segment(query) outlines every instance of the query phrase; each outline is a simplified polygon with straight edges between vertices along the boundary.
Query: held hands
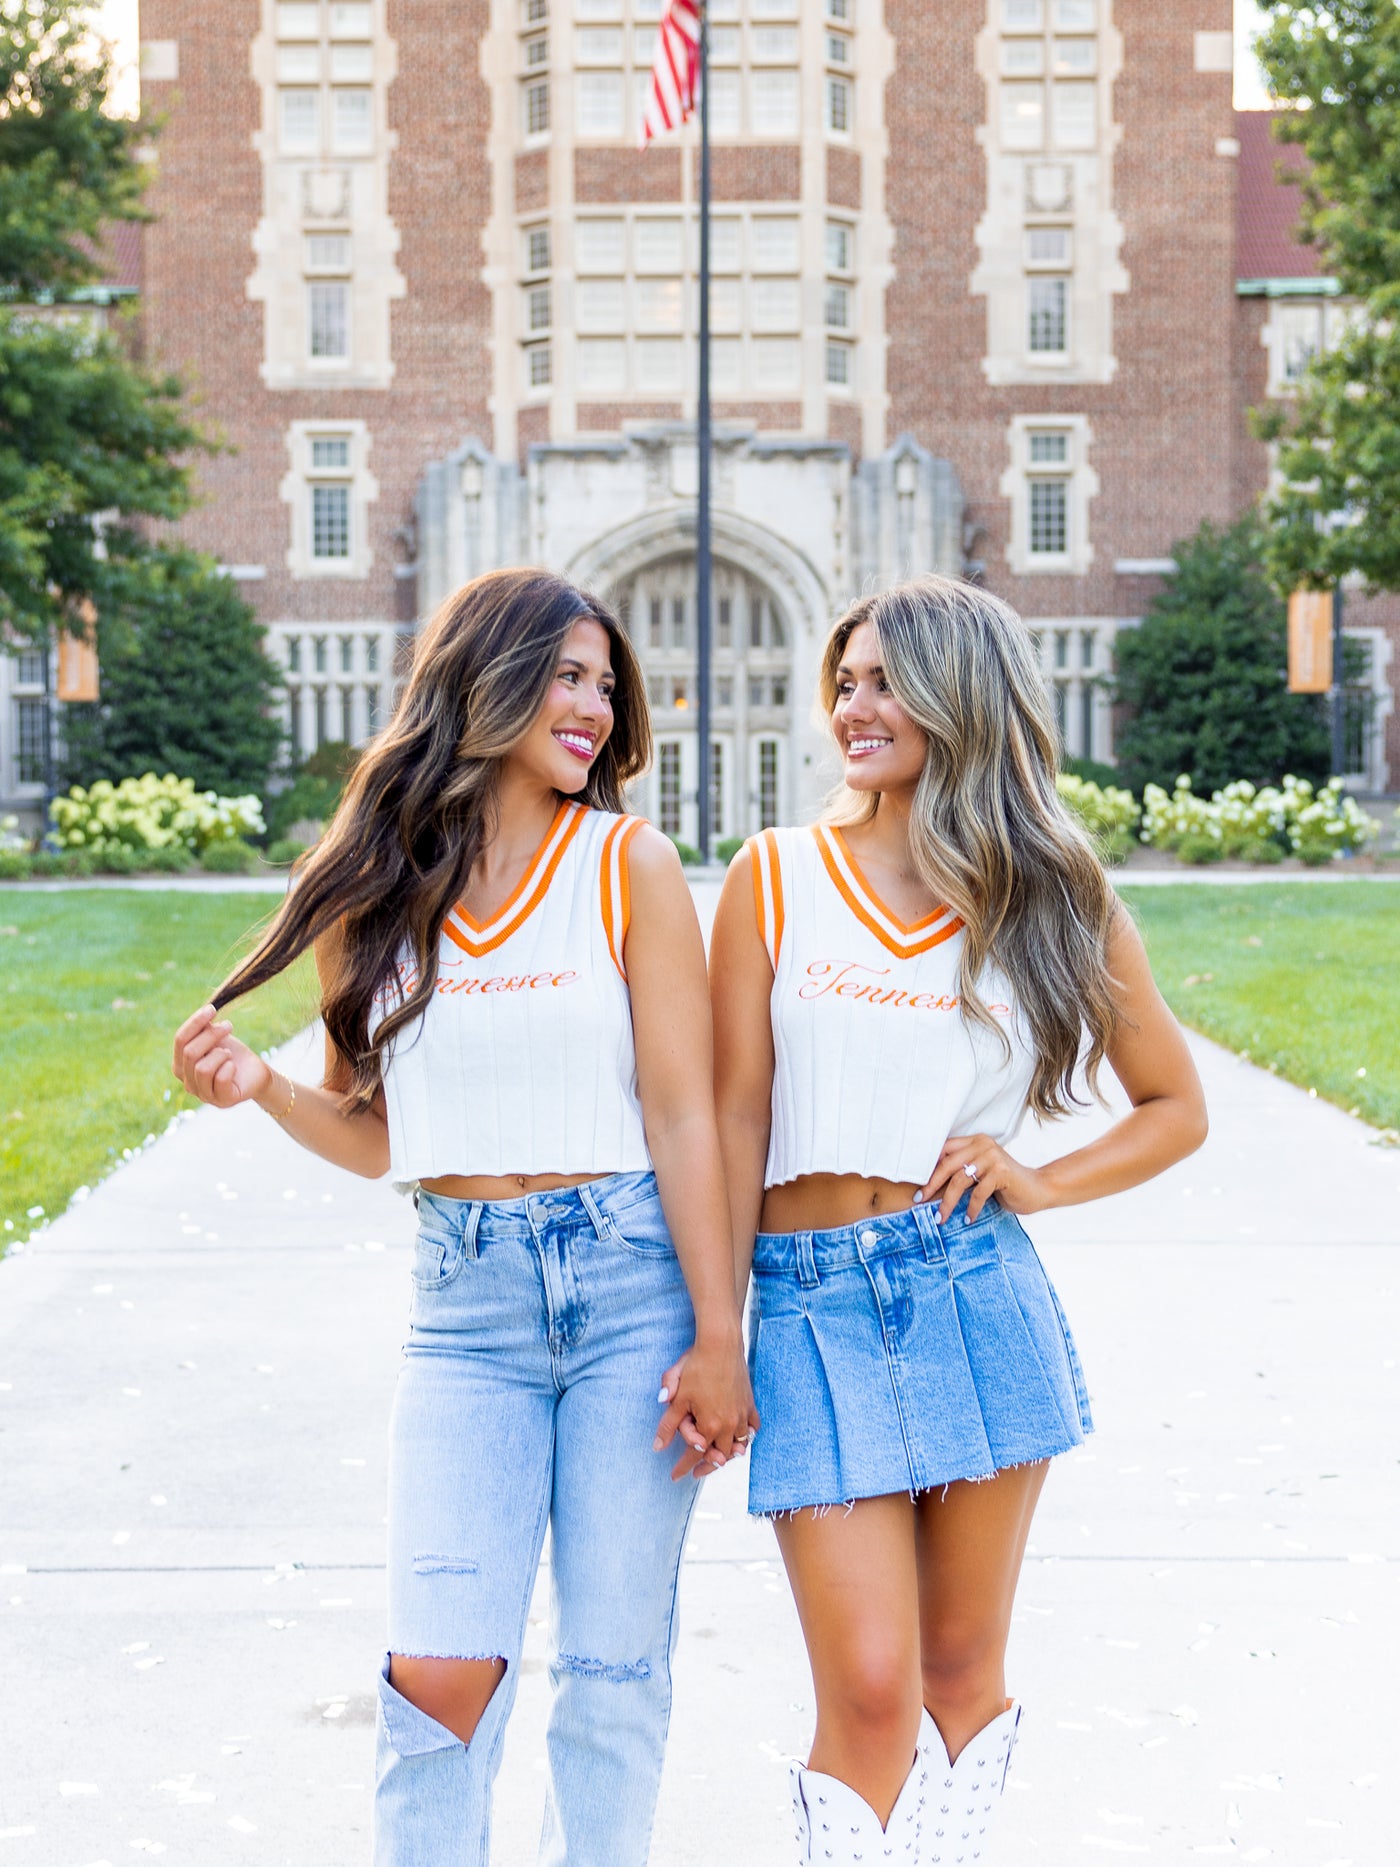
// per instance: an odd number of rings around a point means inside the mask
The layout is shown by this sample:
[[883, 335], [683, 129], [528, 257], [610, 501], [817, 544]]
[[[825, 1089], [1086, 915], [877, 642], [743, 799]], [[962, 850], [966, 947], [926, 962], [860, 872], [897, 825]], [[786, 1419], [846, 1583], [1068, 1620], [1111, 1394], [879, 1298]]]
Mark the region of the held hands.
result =
[[759, 1424], [743, 1354], [742, 1337], [736, 1333], [722, 1341], [711, 1342], [701, 1338], [663, 1375], [659, 1400], [666, 1405], [652, 1447], [660, 1451], [679, 1434], [685, 1448], [671, 1472], [675, 1481], [688, 1476], [703, 1478], [735, 1456], [742, 1456]]
[[1001, 1205], [1014, 1214], [1030, 1214], [1053, 1203], [1043, 1170], [1027, 1167], [1011, 1158], [991, 1137], [983, 1134], [966, 1137], [951, 1137], [945, 1142], [932, 1176], [915, 1197], [915, 1204], [937, 1203], [941, 1219], [951, 1214], [970, 1187], [971, 1195], [965, 1215], [968, 1222], [974, 1221], [991, 1195], [995, 1194]]
[[228, 1108], [248, 1100], [262, 1101], [275, 1088], [271, 1066], [234, 1036], [229, 1021], [218, 1019], [214, 1006], [205, 1005], [183, 1023], [175, 1035], [172, 1070], [188, 1092], [212, 1106]]

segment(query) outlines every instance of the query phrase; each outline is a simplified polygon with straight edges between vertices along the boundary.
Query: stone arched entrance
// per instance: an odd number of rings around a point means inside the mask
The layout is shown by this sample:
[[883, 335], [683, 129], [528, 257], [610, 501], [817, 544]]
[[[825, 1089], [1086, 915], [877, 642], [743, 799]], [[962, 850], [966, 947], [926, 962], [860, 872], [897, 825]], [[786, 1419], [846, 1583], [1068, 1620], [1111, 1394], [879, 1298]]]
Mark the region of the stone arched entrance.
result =
[[[713, 841], [741, 837], [790, 817], [793, 761], [794, 625], [779, 597], [765, 581], [728, 560], [716, 559], [713, 566], [710, 771], [710, 816]], [[645, 669], [656, 743], [654, 767], [637, 785], [636, 805], [667, 833], [693, 843], [697, 834], [699, 783], [697, 728], [695, 564], [693, 553], [673, 552], [628, 573], [603, 591], [620, 613]]]

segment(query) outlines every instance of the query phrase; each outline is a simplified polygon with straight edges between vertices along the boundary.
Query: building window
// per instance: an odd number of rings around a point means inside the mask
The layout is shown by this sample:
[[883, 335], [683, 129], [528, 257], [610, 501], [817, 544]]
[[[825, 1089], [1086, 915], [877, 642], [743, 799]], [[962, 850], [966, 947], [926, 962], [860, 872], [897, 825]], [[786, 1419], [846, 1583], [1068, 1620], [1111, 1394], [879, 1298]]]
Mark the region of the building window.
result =
[[287, 667], [290, 672], [300, 672], [302, 665], [302, 642], [300, 636], [294, 635], [289, 635], [286, 640], [287, 656]]
[[1093, 150], [1097, 140], [1097, 110], [1096, 87], [1093, 82], [1058, 82], [1051, 85], [1053, 142], [1056, 148], [1066, 150]]
[[828, 132], [840, 135], [848, 134], [852, 128], [853, 108], [853, 85], [851, 80], [843, 76], [827, 74], [825, 87], [826, 109], [826, 127]]
[[332, 147], [334, 153], [342, 155], [358, 155], [370, 153], [373, 146], [372, 92], [368, 88], [342, 89], [332, 91]]
[[346, 84], [370, 84], [374, 76], [374, 63], [373, 48], [368, 45], [337, 45], [330, 48], [330, 76], [333, 83]]
[[623, 120], [624, 98], [623, 79], [620, 71], [584, 71], [576, 73], [577, 129], [580, 137], [619, 138], [624, 134]]
[[824, 299], [825, 321], [828, 327], [843, 330], [849, 328], [851, 321], [851, 288], [843, 283], [827, 282], [825, 289]]
[[47, 777], [48, 721], [48, 703], [43, 697], [22, 697], [15, 699], [14, 706], [17, 782], [23, 785], [44, 784]]
[[710, 745], [710, 784], [709, 793], [710, 831], [713, 836], [723, 836], [725, 819], [724, 811], [725, 795], [724, 777], [725, 749], [721, 741], [711, 740]]
[[323, 634], [312, 637], [313, 663], [313, 668], [316, 673], [325, 673], [328, 669], [328, 646], [327, 639]]
[[525, 132], [527, 136], [538, 136], [548, 132], [550, 125], [550, 106], [548, 81], [540, 80], [527, 83], [523, 88], [523, 108]]
[[549, 225], [537, 225], [526, 230], [526, 270], [531, 273], [547, 271], [551, 265], [551, 241]]
[[45, 683], [45, 659], [43, 650], [27, 649], [18, 653], [15, 659], [15, 685], [43, 687]]
[[339, 639], [339, 646], [340, 656], [339, 663], [341, 672], [352, 672], [354, 664], [354, 637], [349, 635], [342, 635]]
[[333, 0], [330, 9], [330, 37], [335, 38], [369, 39], [371, 35], [371, 7], [367, 0]]
[[[366, 711], [366, 723], [367, 731], [372, 734], [378, 731], [382, 723], [381, 712], [381, 690], [377, 684], [370, 684], [365, 687]], [[368, 638], [367, 645], [374, 640], [374, 638]]]
[[348, 485], [312, 485], [312, 558], [319, 562], [348, 560], [350, 556], [350, 489]]
[[532, 333], [550, 330], [551, 324], [551, 291], [548, 285], [530, 287], [526, 294], [526, 327]]
[[750, 73], [751, 95], [751, 129], [754, 136], [780, 138], [797, 136], [800, 125], [798, 73], [794, 70], [757, 69]]
[[1067, 348], [1066, 338], [1068, 282], [1064, 277], [1032, 277], [1028, 281], [1028, 349], [1035, 354], [1063, 355]]
[[761, 739], [758, 746], [758, 794], [759, 828], [764, 829], [775, 826], [779, 820], [779, 742], [774, 739]]
[[364, 666], [367, 673], [378, 672], [380, 664], [379, 651], [379, 638], [374, 635], [369, 635], [364, 638]]
[[320, 35], [320, 6], [313, 0], [285, 0], [276, 7], [276, 28], [278, 37], [284, 39], [317, 39]]
[[826, 223], [825, 238], [826, 266], [829, 271], [844, 273], [853, 271], [853, 227], [847, 223], [831, 221]]
[[671, 602], [671, 645], [676, 648], [684, 648], [688, 641], [687, 618], [687, 605], [684, 597], [674, 597]]
[[[1088, 570], [1094, 556], [1088, 535], [1089, 502], [1099, 491], [1099, 481], [1087, 459], [1092, 434], [1085, 416], [1014, 417], [1009, 428], [1011, 463], [1001, 479], [1001, 490], [1011, 498], [1011, 534], [1007, 556], [1012, 571], [1018, 574], [1047, 571], [1079, 575]], [[1068, 657], [1069, 639], [1054, 644], [1056, 655]]]
[[825, 380], [832, 387], [851, 388], [854, 382], [853, 351], [851, 344], [833, 341], [827, 341], [826, 351]]
[[729, 649], [732, 645], [732, 623], [733, 605], [732, 598], [726, 596], [720, 598], [717, 605], [717, 643], [720, 648]]
[[1035, 83], [1006, 82], [1001, 85], [1001, 141], [1004, 148], [1016, 151], [1041, 149], [1044, 138], [1044, 85]]
[[1007, 33], [1040, 32], [1044, 28], [1043, 0], [1002, 0], [1002, 30]]
[[1053, 267], [1064, 268], [1071, 264], [1072, 254], [1071, 230], [1066, 227], [1035, 226], [1027, 230], [1025, 254], [1027, 268]]
[[548, 387], [552, 380], [552, 359], [550, 346], [546, 344], [527, 345], [527, 375], [528, 383], [531, 388]]
[[349, 437], [342, 435], [316, 435], [311, 440], [311, 460], [313, 469], [322, 471], [338, 469], [347, 471], [351, 466]]
[[279, 150], [285, 156], [320, 154], [320, 93], [312, 89], [284, 89], [279, 92]]
[[524, 42], [524, 61], [527, 69], [536, 69], [548, 66], [548, 40], [546, 35], [539, 35]]
[[653, 596], [649, 599], [648, 614], [648, 646], [659, 649], [662, 645], [662, 632], [663, 606], [661, 598]]
[[1068, 517], [1068, 485], [1063, 478], [1048, 479], [1032, 477], [1029, 482], [1029, 548], [1031, 557], [1044, 556], [1062, 557], [1067, 554], [1069, 546]]
[[312, 280], [308, 286], [309, 355], [315, 360], [347, 361], [350, 353], [350, 287], [345, 281]]
[[681, 827], [681, 744], [675, 740], [662, 740], [658, 748], [658, 777], [659, 827], [664, 834], [678, 837]]
[[306, 267], [309, 273], [347, 273], [351, 271], [352, 249], [350, 235], [342, 233], [318, 233], [307, 236], [306, 245]]
[[522, 19], [525, 26], [529, 27], [540, 23], [546, 20], [548, 16], [548, 0], [523, 0]]

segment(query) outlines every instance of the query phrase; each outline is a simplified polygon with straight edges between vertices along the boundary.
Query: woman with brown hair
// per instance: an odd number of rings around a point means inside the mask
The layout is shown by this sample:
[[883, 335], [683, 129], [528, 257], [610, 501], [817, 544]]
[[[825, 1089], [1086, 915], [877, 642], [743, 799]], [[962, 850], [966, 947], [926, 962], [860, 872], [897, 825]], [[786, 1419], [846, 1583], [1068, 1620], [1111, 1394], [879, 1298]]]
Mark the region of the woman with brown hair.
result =
[[[392, 723], [365, 752], [324, 840], [302, 861], [287, 901], [258, 949], [176, 1035], [174, 1071], [194, 1094], [220, 1107], [253, 1099], [306, 1148], [354, 1172], [418, 1186], [410, 1331], [390, 1425], [389, 1652], [379, 1685], [375, 1867], [486, 1867], [491, 1799], [544, 1532], [550, 1528], [554, 1610], [548, 1799], [540, 1859], [557, 1867], [643, 1867], [670, 1709], [677, 1573], [696, 1486], [684, 1483], [743, 1451], [757, 1423], [745, 1370], [710, 1084], [710, 1029], [701, 934], [673, 846], [623, 808], [623, 787], [646, 766], [651, 745], [642, 678], [627, 638], [606, 606], [545, 571], [504, 571], [480, 578], [451, 598], [424, 631]], [[316, 952], [328, 1052], [323, 1086], [290, 1082], [239, 1041], [218, 1011], [311, 948]], [[672, 1472], [666, 1449], [678, 1432], [685, 1446]]]
[[[1206, 1114], [1190, 1053], [1153, 983], [1139, 936], [1055, 791], [1056, 733], [1027, 629], [1004, 602], [972, 586], [930, 576], [860, 601], [832, 628], [819, 689], [845, 781], [829, 813], [809, 830], [767, 830], [728, 871], [710, 954], [720, 1129], [739, 1261], [754, 1276], [750, 1364], [764, 1425], [751, 1468], [749, 1510], [773, 1517], [812, 1663], [818, 1715], [809, 1764], [792, 1775], [800, 1861], [977, 1863], [1005, 1777], [1020, 1711], [1005, 1695], [1004, 1655], [1021, 1556], [1050, 1458], [1080, 1442], [1092, 1425], [1079, 1361], [1057, 1298], [1017, 1215], [1098, 1198], [1148, 1179], [1201, 1144]], [[1007, 1151], [1026, 1113], [1063, 1114], [1106, 1059], [1133, 1106], [1107, 1133], [1037, 1170]]]

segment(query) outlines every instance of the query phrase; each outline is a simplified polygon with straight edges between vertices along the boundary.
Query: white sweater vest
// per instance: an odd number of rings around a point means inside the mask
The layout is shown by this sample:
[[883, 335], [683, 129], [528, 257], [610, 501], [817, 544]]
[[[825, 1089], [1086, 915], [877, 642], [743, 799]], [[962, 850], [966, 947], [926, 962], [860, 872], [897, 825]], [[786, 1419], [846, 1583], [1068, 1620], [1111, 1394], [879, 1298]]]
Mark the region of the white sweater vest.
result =
[[[643, 1127], [624, 953], [629, 917], [627, 846], [642, 822], [565, 801], [515, 891], [487, 922], [479, 925], [459, 902], [440, 935], [438, 980], [421, 1018], [394, 1039], [383, 1072], [394, 1180], [402, 1183], [444, 1175], [589, 1174], [646, 1170], [651, 1164]], [[402, 961], [399, 974], [405, 992], [415, 983], [411, 961]]]
[[820, 824], [812, 828], [769, 830], [749, 842], [758, 924], [774, 970], [771, 1006], [775, 1061], [766, 1187], [814, 1173], [853, 1174], [921, 1185], [930, 1176], [947, 1137], [984, 1132], [1003, 1144], [1013, 1137], [1024, 1117], [1035, 1058], [1005, 978], [985, 972], [979, 992], [1009, 1041], [1009, 1059], [995, 1034], [963, 1019], [957, 977], [964, 923], [945, 908], [907, 926], [876, 897], [835, 826]]

